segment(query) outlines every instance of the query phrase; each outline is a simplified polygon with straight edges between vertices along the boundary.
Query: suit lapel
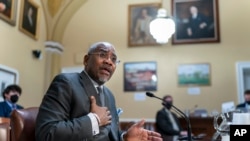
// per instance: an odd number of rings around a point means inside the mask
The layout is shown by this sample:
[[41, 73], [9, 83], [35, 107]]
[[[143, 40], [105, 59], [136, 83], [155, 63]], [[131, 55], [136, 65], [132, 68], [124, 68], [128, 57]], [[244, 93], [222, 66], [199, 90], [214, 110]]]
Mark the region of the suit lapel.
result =
[[5, 109], [6, 112], [5, 113], [5, 116], [10, 117], [10, 116], [12, 109], [11, 108], [6, 101], [4, 101], [5, 107], [4, 105]]
[[[114, 140], [119, 140], [118, 133], [118, 127], [119, 121], [118, 116], [116, 111], [115, 102], [115, 101], [112, 95], [107, 89], [104, 85], [103, 90], [104, 98], [105, 102], [105, 106], [111, 111], [112, 118], [111, 129], [111, 134], [113, 135], [109, 137], [113, 139]], [[93, 84], [89, 77], [87, 75], [83, 70], [80, 75], [82, 80], [81, 81], [81, 82], [86, 89], [86, 94], [87, 92], [88, 97], [93, 96], [95, 96], [96, 100], [98, 105], [101, 106], [101, 102], [96, 90], [96, 89]]]
[[83, 84], [83, 87], [85, 87], [86, 92], [88, 96], [88, 97], [93, 96], [95, 97], [96, 101], [98, 106], [101, 106], [101, 102], [96, 90], [96, 89], [93, 84], [89, 77], [87, 75], [83, 70], [80, 75], [82, 79], [81, 83]]

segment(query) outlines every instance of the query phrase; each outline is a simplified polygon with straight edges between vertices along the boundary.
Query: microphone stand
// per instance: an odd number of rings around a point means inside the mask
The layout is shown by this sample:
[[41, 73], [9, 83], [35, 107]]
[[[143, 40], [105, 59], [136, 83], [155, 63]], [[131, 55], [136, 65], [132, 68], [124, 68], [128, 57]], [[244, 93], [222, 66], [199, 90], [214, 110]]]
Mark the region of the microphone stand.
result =
[[[188, 136], [187, 139], [188, 141], [192, 141], [192, 137], [191, 132], [192, 134], [191, 130], [191, 126], [189, 118], [186, 116], [187, 115], [183, 113], [183, 112], [173, 105], [171, 105], [172, 107], [173, 108], [183, 116], [187, 123]], [[154, 97], [162, 101], [163, 101], [164, 106], [165, 106], [169, 103], [164, 103], [163, 99], [160, 98], [149, 92], [146, 92], [146, 95], [150, 97]], [[180, 138], [180, 140], [186, 140], [186, 138]]]
[[[184, 116], [185, 121], [186, 119], [187, 125], [187, 130], [188, 134], [187, 139], [188, 141], [192, 141], [192, 137], [191, 132], [192, 134], [191, 128], [191, 124], [189, 119], [183, 112], [173, 105], [170, 106], [173, 108], [174, 108], [174, 110], [182, 114], [180, 114], [183, 118]], [[186, 140], [186, 137], [182, 138], [179, 138], [179, 140]], [[165, 106], [169, 105], [167, 103], [163, 103], [164, 107]]]

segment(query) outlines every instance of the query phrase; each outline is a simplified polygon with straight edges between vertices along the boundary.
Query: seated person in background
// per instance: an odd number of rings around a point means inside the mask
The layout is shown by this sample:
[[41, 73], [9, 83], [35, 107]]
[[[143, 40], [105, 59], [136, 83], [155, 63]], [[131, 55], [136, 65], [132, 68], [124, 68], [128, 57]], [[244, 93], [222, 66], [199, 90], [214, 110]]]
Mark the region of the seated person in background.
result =
[[[173, 141], [176, 141], [178, 138], [178, 136], [187, 136], [187, 131], [182, 131], [182, 129], [180, 125], [180, 123], [176, 114], [170, 111], [171, 107], [172, 103], [173, 105], [173, 100], [172, 96], [168, 95], [167, 95], [163, 97], [164, 102], [162, 103], [164, 107], [160, 110], [157, 112], [156, 117], [156, 128], [157, 132], [158, 132], [162, 135], [163, 139], [163, 141], [166, 141], [169, 137], [173, 137]], [[166, 104], [167, 103], [169, 104]]]
[[0, 102], [0, 117], [10, 117], [10, 112], [11, 114], [12, 110], [17, 109], [22, 109], [24, 108], [20, 105], [16, 104], [20, 96], [21, 96], [22, 90], [20, 86], [13, 84], [14, 85], [10, 85], [5, 88], [2, 94], [2, 95], [4, 99], [4, 101]]
[[246, 111], [250, 110], [250, 90], [245, 90], [244, 95], [245, 102], [237, 105], [236, 108], [237, 109], [244, 110], [242, 111], [248, 110]]

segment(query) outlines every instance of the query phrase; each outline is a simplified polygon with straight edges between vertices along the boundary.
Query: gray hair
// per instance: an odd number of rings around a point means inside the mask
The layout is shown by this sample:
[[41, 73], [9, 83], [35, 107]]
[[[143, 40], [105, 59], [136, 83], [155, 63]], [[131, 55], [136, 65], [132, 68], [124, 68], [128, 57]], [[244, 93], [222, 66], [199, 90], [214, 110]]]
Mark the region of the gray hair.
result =
[[88, 52], [88, 54], [93, 53], [98, 47], [102, 45], [107, 45], [115, 47], [110, 43], [108, 42], [97, 42], [93, 44], [92, 44], [89, 49]]

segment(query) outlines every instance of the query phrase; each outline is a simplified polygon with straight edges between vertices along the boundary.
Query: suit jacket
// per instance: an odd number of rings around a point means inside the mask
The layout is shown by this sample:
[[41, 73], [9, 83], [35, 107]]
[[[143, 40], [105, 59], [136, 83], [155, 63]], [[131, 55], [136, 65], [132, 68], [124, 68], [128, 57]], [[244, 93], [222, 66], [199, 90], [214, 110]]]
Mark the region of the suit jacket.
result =
[[[12, 109], [8, 104], [6, 101], [2, 101], [4, 102], [0, 102], [0, 117], [5, 117], [9, 118], [12, 111]], [[16, 109], [22, 109], [24, 108], [20, 105], [16, 104]]]
[[100, 134], [93, 136], [92, 131], [92, 125], [90, 119], [87, 115], [90, 111], [90, 96], [95, 96], [97, 101], [97, 105], [101, 105], [97, 93], [96, 89], [91, 81], [84, 71], [80, 73], [74, 73], [60, 74], [55, 77], [48, 89], [46, 93], [40, 106], [36, 122], [36, 140], [39, 141], [101, 141], [99, 140], [108, 141], [119, 141], [121, 133], [119, 129], [119, 118], [116, 109], [115, 100], [113, 95], [109, 89], [104, 86], [103, 91], [105, 95], [105, 106], [110, 110], [112, 117], [112, 121], [111, 125], [100, 128]]
[[166, 113], [165, 108], [163, 108], [157, 112], [156, 119], [156, 128], [157, 132], [158, 132], [163, 135], [171, 135], [169, 136], [175, 135], [179, 135], [181, 130], [182, 130], [181, 125], [180, 127], [180, 123], [177, 116], [172, 112], [174, 119], [175, 120], [178, 127], [179, 127], [180, 131], [178, 131], [174, 130], [170, 119], [167, 112]]
[[236, 107], [237, 110], [245, 111], [245, 112], [249, 111], [249, 107], [248, 109], [249, 105], [249, 103], [248, 105], [245, 101], [244, 103], [238, 104]]
[[[213, 37], [214, 35], [214, 30], [212, 29], [207, 28], [209, 27], [211, 28], [210, 24], [212, 23], [208, 20], [210, 19], [204, 15], [200, 13], [199, 12], [196, 18], [194, 18], [190, 17], [189, 20], [188, 27], [192, 29], [192, 36], [189, 37], [192, 38], [198, 38]], [[207, 25], [206, 27], [202, 28], [200, 28], [200, 24], [202, 23], [206, 23]], [[213, 31], [212, 32], [212, 33], [209, 32]]]
[[238, 108], [245, 108], [246, 107], [246, 103], [242, 103], [240, 104], [239, 104], [235, 107]]

